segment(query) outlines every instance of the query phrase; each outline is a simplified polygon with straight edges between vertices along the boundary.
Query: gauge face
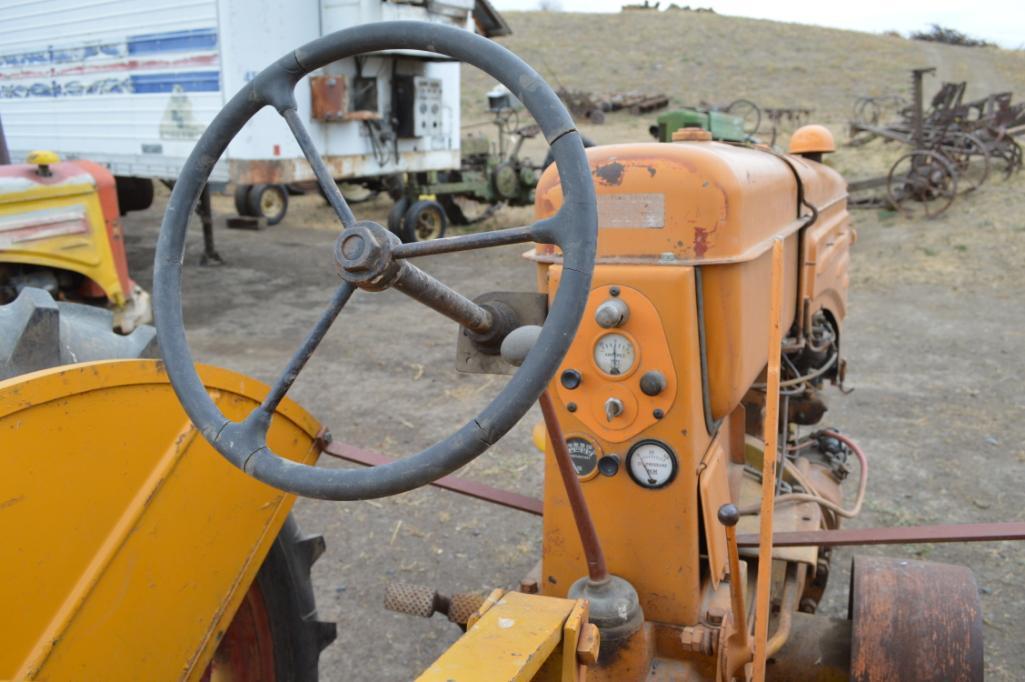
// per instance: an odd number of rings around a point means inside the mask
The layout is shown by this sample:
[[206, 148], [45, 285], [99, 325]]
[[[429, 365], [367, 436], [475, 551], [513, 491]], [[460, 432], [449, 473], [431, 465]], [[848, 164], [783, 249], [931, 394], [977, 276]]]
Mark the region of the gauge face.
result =
[[600, 453], [596, 445], [584, 438], [575, 436], [567, 438], [566, 442], [568, 451], [577, 475], [583, 479], [589, 479], [597, 473], [597, 465]]
[[651, 489], [661, 488], [671, 482], [676, 475], [677, 463], [675, 456], [668, 446], [658, 441], [649, 440], [638, 443], [632, 447], [627, 456], [627, 468], [632, 479], [641, 486]]
[[606, 374], [613, 376], [625, 375], [630, 371], [636, 361], [636, 351], [633, 343], [626, 335], [619, 333], [608, 333], [599, 338], [594, 348], [594, 361], [598, 368]]

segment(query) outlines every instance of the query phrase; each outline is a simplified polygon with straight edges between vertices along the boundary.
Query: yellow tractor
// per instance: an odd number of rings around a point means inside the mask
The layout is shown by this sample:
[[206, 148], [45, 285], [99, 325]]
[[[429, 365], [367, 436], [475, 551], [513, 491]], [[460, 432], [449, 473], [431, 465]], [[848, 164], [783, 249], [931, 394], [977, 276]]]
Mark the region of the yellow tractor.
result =
[[114, 327], [126, 333], [152, 320], [149, 294], [129, 277], [115, 178], [102, 166], [85, 160], [63, 161], [52, 151], [36, 151], [29, 154], [25, 164], [9, 165], [0, 160], [0, 304], [11, 302], [26, 287], [41, 288], [62, 299], [104, 304], [114, 312]]
[[[973, 576], [966, 568], [916, 561], [855, 559], [848, 619], [816, 616], [842, 519], [858, 514], [865, 491], [867, 459], [850, 436], [817, 425], [825, 412], [825, 386], [843, 381], [849, 249], [854, 240], [842, 177], [817, 161], [831, 141], [806, 142], [799, 155], [711, 141], [703, 130], [683, 129], [671, 141], [587, 149], [563, 105], [540, 76], [506, 49], [462, 30], [416, 22], [382, 22], [339, 32], [300, 47], [258, 74], [219, 114], [200, 139], [172, 193], [157, 243], [153, 307], [162, 359], [94, 362], [42, 370], [0, 383], [0, 420], [5, 468], [0, 487], [0, 528], [7, 556], [0, 578], [0, 599], [5, 605], [0, 677], [16, 679], [308, 679], [315, 675], [316, 651], [334, 631], [317, 621], [309, 593], [286, 578], [304, 573], [323, 545], [301, 537], [285, 519], [296, 494], [325, 500], [368, 500], [435, 483], [466, 489], [452, 473], [483, 453], [540, 401], [545, 471], [543, 503], [518, 501], [520, 508], [543, 513], [543, 549], [537, 569], [515, 589], [447, 597], [417, 586], [391, 585], [385, 594], [389, 608], [419, 615], [446, 612], [466, 633], [419, 677], [424, 680], [982, 680], [982, 618]], [[297, 114], [293, 88], [305, 75], [337, 60], [388, 49], [431, 51], [478, 66], [508, 87], [534, 116], [556, 160], [539, 181], [533, 225], [404, 244], [381, 225], [354, 218]], [[183, 255], [188, 218], [217, 159], [248, 119], [267, 106], [285, 118], [342, 224], [334, 252], [340, 283], [329, 305], [271, 387], [228, 371], [194, 364], [183, 325]], [[351, 451], [285, 395], [353, 294], [395, 288], [457, 322], [457, 370], [512, 375], [486, 409], [439, 443], [409, 457], [359, 469], [317, 468], [319, 453]], [[471, 301], [414, 265], [414, 258], [515, 243], [532, 244], [536, 292], [490, 292]]]

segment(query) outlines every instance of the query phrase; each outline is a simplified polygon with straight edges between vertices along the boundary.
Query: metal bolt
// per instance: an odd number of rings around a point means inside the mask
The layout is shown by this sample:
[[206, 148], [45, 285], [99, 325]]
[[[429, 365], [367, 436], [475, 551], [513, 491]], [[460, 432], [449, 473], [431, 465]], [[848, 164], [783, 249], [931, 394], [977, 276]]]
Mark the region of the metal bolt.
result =
[[620, 288], [616, 286], [612, 286], [611, 288], [610, 286], [609, 292], [610, 296], [616, 297], [620, 295]]
[[710, 607], [705, 615], [705, 619], [710, 625], [717, 626], [721, 625], [725, 616], [725, 611], [719, 607]]
[[344, 257], [349, 260], [355, 259], [362, 255], [366, 247], [365, 239], [360, 235], [350, 235], [343, 240], [341, 249]]
[[566, 408], [569, 412], [574, 413], [577, 409], [577, 405], [573, 402], [569, 402], [571, 403], [567, 403]]
[[663, 410], [659, 408], [655, 408], [652, 413], [654, 418], [660, 420], [664, 417], [664, 412]]
[[817, 602], [813, 599], [809, 598], [805, 598], [800, 601], [799, 611], [805, 613], [815, 613], [817, 609]]

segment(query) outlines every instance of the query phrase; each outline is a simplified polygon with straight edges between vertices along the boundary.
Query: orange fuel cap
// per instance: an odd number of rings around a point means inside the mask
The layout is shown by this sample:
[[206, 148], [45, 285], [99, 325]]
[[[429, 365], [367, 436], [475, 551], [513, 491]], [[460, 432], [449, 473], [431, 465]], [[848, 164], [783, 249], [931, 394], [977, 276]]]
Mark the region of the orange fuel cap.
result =
[[797, 129], [791, 137], [789, 145], [788, 154], [803, 154], [826, 153], [835, 152], [836, 146], [832, 133], [824, 126], [816, 124], [810, 124]]

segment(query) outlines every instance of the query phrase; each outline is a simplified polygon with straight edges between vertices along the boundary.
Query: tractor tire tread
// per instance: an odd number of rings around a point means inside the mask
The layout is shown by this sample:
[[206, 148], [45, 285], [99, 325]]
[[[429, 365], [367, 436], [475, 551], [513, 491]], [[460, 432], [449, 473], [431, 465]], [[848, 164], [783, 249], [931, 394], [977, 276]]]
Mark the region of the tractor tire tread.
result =
[[113, 332], [113, 314], [109, 310], [84, 304], [55, 301], [47, 291], [26, 286], [13, 301], [0, 307], [0, 380], [60, 365], [91, 361], [134, 358], [157, 358], [159, 354], [155, 328], [149, 325], [142, 325], [126, 335]]

